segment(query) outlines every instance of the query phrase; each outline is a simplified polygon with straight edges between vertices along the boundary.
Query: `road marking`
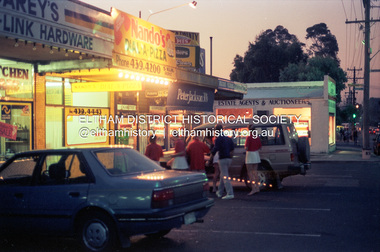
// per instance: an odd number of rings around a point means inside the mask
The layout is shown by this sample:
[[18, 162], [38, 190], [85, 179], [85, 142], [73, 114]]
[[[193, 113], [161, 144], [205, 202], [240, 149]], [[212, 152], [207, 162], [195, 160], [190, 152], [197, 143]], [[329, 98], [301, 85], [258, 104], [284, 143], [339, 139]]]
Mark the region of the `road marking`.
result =
[[321, 237], [321, 234], [309, 234], [303, 233], [305, 234], [299, 233], [275, 233], [259, 232], [253, 232], [257, 235], [263, 235], [280, 236], [289, 236], [306, 237]]
[[239, 209], [251, 209], [268, 210], [283, 210], [300, 211], [331, 211], [331, 209], [329, 208], [290, 208], [272, 207], [226, 207], [224, 208]]
[[278, 236], [286, 236], [305, 237], [317, 237], [315, 238], [321, 237], [321, 234], [317, 234], [299, 233], [285, 233], [265, 232], [258, 232], [234, 231], [230, 231], [224, 230], [226, 231], [214, 230], [188, 230], [180, 229], [176, 229], [172, 231], [178, 232], [189, 233], [187, 232], [196, 233], [210, 233], [229, 234], [233, 234], [252, 235], [259, 235]]

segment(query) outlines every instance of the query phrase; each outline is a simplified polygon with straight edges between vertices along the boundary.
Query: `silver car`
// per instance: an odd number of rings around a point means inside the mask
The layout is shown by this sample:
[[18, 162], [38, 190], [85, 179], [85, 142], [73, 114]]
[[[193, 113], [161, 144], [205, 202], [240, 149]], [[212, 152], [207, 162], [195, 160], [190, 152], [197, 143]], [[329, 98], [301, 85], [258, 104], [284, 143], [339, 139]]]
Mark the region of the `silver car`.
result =
[[43, 235], [73, 236], [77, 238], [85, 249], [91, 251], [107, 251], [119, 246], [126, 247], [130, 245], [129, 236], [141, 234], [156, 237], [164, 236], [172, 229], [196, 222], [201, 220], [213, 205], [214, 201], [208, 198], [208, 184], [205, 174], [197, 173], [166, 170], [133, 149], [123, 148], [102, 147], [96, 148], [45, 150], [31, 151], [17, 154], [3, 164], [0, 168], [0, 231], [2, 236], [21, 233]]
[[[260, 151], [261, 164], [259, 165], [258, 172], [260, 180], [260, 189], [264, 189], [272, 187], [281, 188], [282, 186], [281, 181], [286, 177], [299, 174], [305, 175], [307, 170], [311, 168], [310, 157], [310, 149], [308, 137], [299, 137], [292, 123], [288, 120], [277, 123], [260, 123], [254, 124], [255, 132], [261, 139], [262, 147]], [[232, 163], [229, 172], [230, 180], [239, 181], [250, 187], [245, 161], [245, 154], [246, 152], [244, 147], [249, 125], [253, 123], [251, 120], [246, 122], [232, 122], [222, 124], [225, 134], [233, 139], [235, 147]], [[205, 135], [200, 132], [212, 132], [216, 124], [204, 124], [193, 129], [197, 135]]]

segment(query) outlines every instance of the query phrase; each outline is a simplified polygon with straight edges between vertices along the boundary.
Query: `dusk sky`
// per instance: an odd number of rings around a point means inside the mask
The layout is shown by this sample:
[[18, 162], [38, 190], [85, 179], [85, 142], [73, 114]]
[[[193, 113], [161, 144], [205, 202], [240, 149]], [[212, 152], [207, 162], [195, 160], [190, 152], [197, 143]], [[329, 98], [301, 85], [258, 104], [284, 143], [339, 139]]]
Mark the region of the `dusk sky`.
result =
[[[247, 50], [249, 42], [254, 42], [257, 36], [263, 31], [270, 29], [274, 30], [277, 25], [282, 25], [292, 34], [296, 35], [301, 42], [308, 44], [305, 38], [307, 28], [320, 23], [326, 23], [332, 34], [336, 36], [339, 48], [338, 56], [341, 61], [341, 68], [347, 72], [349, 77], [353, 77], [353, 72], [346, 69], [355, 67], [363, 70], [357, 72], [356, 77], [363, 77], [364, 71], [364, 47], [362, 43], [364, 39], [363, 30], [360, 30], [360, 24], [345, 24], [346, 20], [364, 20], [364, 8], [361, 0], [198, 0], [195, 10], [187, 6], [183, 6], [152, 15], [148, 21], [169, 30], [176, 30], [200, 33], [200, 46], [206, 50], [206, 73], [210, 75], [210, 37], [213, 37], [212, 42], [213, 61], [212, 74], [215, 76], [228, 79], [233, 67], [233, 60], [237, 53], [243, 57]], [[181, 5], [191, 1], [181, 0], [84, 0], [82, 1], [108, 11], [113, 7], [127, 13], [138, 17], [141, 10], [141, 18], [147, 20], [150, 14]], [[372, 52], [371, 69], [380, 69], [380, 21], [371, 25], [371, 42]], [[380, 72], [372, 72], [371, 76], [370, 89], [370, 97], [380, 97]], [[380, 19], [380, 8], [371, 8], [371, 16], [375, 19]], [[362, 91], [358, 91], [357, 99], [361, 103], [362, 98]], [[380, 1], [371, 1], [373, 5], [380, 6]], [[356, 82], [363, 83], [363, 79]], [[343, 100], [346, 95], [342, 94]]]

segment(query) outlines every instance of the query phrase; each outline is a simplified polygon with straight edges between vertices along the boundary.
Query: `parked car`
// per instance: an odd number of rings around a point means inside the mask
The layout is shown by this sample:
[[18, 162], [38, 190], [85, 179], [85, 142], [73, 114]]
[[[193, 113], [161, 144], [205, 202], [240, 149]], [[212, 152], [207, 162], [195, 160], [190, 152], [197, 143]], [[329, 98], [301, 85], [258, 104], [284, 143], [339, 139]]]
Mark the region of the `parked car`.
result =
[[380, 155], [380, 135], [378, 132], [373, 140], [373, 148], [374, 154], [379, 155]]
[[106, 251], [119, 246], [126, 247], [130, 245], [129, 237], [134, 235], [145, 234], [149, 236], [160, 237], [166, 235], [171, 229], [180, 227], [184, 224], [190, 224], [202, 219], [214, 204], [214, 200], [207, 198], [208, 186], [206, 174], [166, 170], [133, 149], [116, 147], [102, 147], [100, 148], [85, 148], [32, 151], [16, 154], [0, 167], [0, 229], [1, 235], [8, 235], [24, 233], [29, 234], [69, 236], [76, 237], [85, 249], [91, 251]]
[[[308, 137], [299, 137], [292, 122], [288, 122], [277, 123], [255, 124], [255, 130], [261, 139], [262, 147], [260, 151], [261, 164], [259, 165], [258, 172], [260, 180], [260, 190], [272, 187], [282, 188], [281, 181], [285, 178], [292, 175], [305, 175], [307, 170], [311, 168], [310, 155], [310, 149]], [[245, 156], [246, 152], [244, 147], [248, 129], [248, 122], [234, 122], [223, 124], [224, 129], [233, 140], [235, 145], [235, 149], [233, 157], [232, 163], [229, 169], [229, 176], [234, 180], [244, 182], [248, 187], [252, 186], [249, 182], [245, 161]], [[205, 124], [195, 128], [194, 131], [201, 131], [212, 130], [216, 124]]]

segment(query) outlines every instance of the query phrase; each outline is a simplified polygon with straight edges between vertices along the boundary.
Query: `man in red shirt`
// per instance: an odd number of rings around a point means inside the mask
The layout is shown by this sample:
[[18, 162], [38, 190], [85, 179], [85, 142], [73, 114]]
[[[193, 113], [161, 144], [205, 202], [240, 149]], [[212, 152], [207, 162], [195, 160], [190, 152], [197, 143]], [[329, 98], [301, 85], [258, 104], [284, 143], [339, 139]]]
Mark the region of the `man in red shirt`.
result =
[[162, 147], [156, 143], [156, 137], [154, 136], [149, 137], [150, 143], [147, 147], [145, 153], [146, 156], [157, 163], [158, 164], [159, 164], [159, 160], [163, 155]]
[[204, 154], [206, 154], [210, 152], [209, 147], [204, 143], [200, 141], [199, 141], [198, 137], [194, 136], [189, 144], [186, 151], [190, 159], [190, 170], [195, 171], [200, 171], [205, 172], [205, 167]]

